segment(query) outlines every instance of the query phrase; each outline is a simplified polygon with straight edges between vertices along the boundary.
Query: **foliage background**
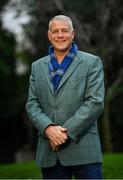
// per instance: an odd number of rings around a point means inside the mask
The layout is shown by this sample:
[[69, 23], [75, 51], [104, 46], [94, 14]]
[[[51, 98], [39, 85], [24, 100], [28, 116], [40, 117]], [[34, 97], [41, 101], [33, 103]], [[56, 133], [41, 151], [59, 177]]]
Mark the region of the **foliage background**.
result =
[[[123, 10], [123, 1], [121, 0], [78, 0], [79, 1], [71, 0], [71, 2], [68, 0], [47, 0], [43, 1], [37, 0], [4, 0], [0, 2], [0, 80], [1, 84], [0, 93], [0, 120], [1, 124], [0, 129], [0, 140], [1, 144], [0, 153], [0, 163], [17, 162], [17, 153], [21, 151], [28, 152], [34, 152], [36, 142], [35, 138], [37, 132], [29, 121], [25, 111], [25, 103], [27, 98], [28, 88], [28, 82], [31, 63], [41, 57], [47, 54], [47, 51], [49, 43], [47, 37], [48, 22], [54, 15], [63, 14], [70, 16], [73, 22], [76, 34], [75, 42], [78, 44], [80, 50], [95, 54], [101, 57], [104, 66], [106, 94], [105, 99], [105, 109], [103, 114], [100, 118], [99, 127], [101, 138], [103, 152], [123, 152], [123, 142], [121, 137], [123, 136], [123, 115], [122, 111], [123, 103]], [[15, 20], [21, 17], [25, 14], [29, 17], [29, 21], [21, 25], [23, 30], [19, 40], [17, 37], [17, 33], [11, 32], [3, 26], [3, 12], [12, 9], [16, 12]], [[18, 72], [17, 69], [22, 67], [26, 69]], [[21, 161], [24, 158], [20, 158]]]

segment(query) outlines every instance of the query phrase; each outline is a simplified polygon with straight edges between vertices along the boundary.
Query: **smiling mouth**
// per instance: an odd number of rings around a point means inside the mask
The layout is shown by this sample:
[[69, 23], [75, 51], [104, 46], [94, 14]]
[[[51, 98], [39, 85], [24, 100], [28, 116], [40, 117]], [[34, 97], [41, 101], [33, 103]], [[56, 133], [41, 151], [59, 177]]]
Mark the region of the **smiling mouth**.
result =
[[58, 43], [65, 43], [67, 41], [63, 40], [65, 41], [55, 41]]

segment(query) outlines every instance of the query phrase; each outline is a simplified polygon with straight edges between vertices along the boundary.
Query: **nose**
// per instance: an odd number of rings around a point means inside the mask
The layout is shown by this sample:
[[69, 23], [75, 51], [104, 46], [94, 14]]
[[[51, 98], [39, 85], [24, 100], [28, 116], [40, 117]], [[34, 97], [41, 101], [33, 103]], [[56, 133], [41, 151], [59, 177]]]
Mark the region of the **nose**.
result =
[[59, 30], [58, 33], [58, 37], [63, 37], [63, 33], [62, 30]]

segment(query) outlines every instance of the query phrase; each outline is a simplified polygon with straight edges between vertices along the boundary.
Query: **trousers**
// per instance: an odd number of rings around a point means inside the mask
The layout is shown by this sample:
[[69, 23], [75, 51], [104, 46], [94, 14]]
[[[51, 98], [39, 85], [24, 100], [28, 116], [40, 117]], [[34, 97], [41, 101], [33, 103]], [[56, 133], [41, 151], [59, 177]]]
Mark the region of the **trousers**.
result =
[[72, 166], [63, 166], [58, 160], [56, 164], [56, 165], [52, 167], [45, 168], [41, 168], [41, 172], [42, 172], [43, 179], [72, 179], [73, 176], [76, 179], [102, 179], [102, 163], [98, 163], [82, 165]]

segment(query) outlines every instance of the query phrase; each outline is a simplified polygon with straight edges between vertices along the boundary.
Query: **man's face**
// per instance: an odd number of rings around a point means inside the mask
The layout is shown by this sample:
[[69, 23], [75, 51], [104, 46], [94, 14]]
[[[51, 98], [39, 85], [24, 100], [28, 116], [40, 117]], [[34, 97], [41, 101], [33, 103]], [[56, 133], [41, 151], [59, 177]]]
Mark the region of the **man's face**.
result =
[[53, 46], [55, 51], [58, 52], [58, 51], [62, 52], [66, 52], [70, 47], [74, 37], [74, 32], [70, 27], [68, 23], [69, 22], [58, 20], [53, 20], [51, 26], [50, 30], [48, 32], [48, 37], [50, 41]]

